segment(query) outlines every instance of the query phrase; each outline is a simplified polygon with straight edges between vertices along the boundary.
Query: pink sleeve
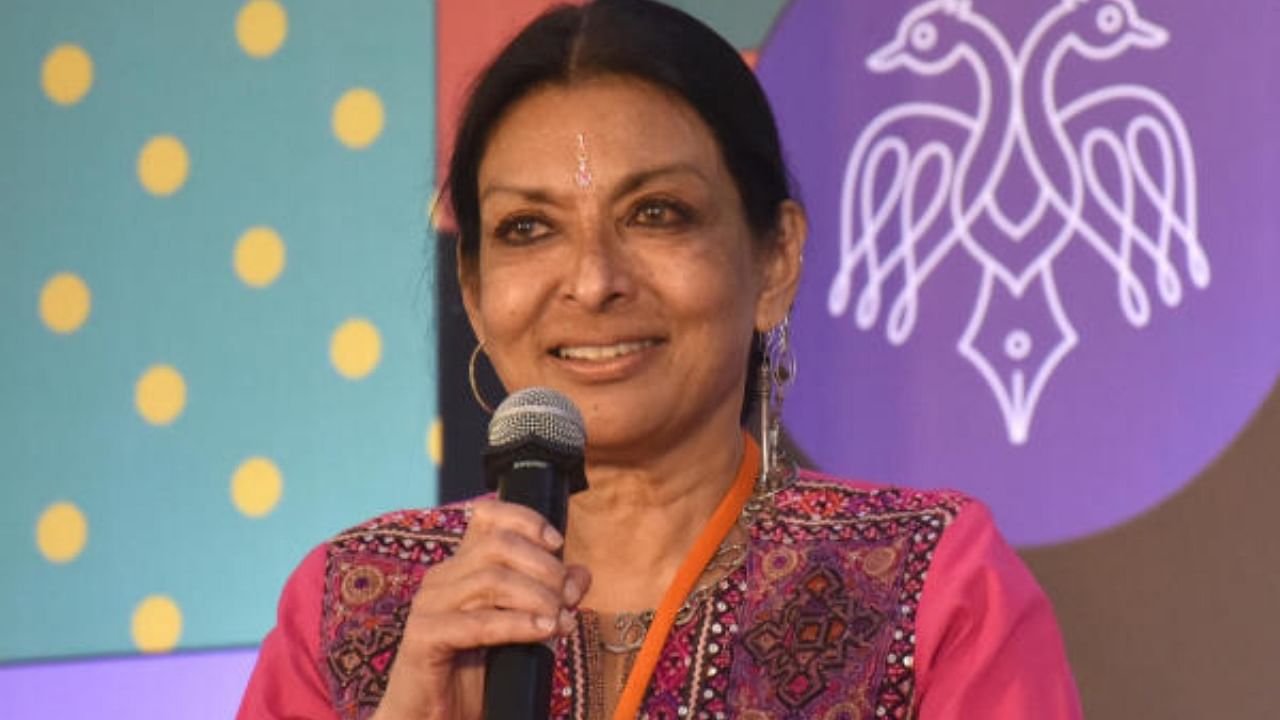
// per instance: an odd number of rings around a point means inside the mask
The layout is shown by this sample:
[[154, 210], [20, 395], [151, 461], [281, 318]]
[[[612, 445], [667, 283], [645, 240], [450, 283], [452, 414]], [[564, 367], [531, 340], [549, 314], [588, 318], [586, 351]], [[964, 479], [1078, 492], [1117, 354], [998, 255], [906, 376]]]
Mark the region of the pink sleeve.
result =
[[1083, 717], [1079, 699], [1050, 602], [1020, 559], [1001, 537], [986, 506], [971, 501], [942, 534], [926, 579], [917, 618], [917, 668], [919, 720], [982, 718], [986, 720], [1077, 720]]
[[277, 623], [265, 638], [237, 716], [238, 720], [327, 720], [338, 718], [331, 704], [327, 684], [323, 678], [320, 654], [320, 630], [327, 547], [320, 546], [307, 555], [287, 581], [279, 603]]

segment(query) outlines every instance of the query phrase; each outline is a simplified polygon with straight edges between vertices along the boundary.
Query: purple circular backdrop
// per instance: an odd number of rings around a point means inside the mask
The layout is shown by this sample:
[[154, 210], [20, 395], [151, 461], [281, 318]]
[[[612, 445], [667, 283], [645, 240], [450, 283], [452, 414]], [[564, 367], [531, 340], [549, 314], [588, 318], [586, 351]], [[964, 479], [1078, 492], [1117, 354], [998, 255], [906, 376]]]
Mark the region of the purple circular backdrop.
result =
[[888, 483], [963, 489], [992, 504], [1004, 532], [1018, 545], [1059, 542], [1114, 526], [1164, 500], [1206, 467], [1233, 440], [1274, 385], [1280, 365], [1280, 53], [1280, 16], [1271, 0], [1246, 0], [1225, 8], [1211, 3], [911, 0], [903, 3], [796, 0], [783, 12], [757, 67], [775, 110], [810, 219], [805, 275], [795, 310], [793, 341], [801, 371], [787, 401], [786, 420], [804, 449], [826, 470]]

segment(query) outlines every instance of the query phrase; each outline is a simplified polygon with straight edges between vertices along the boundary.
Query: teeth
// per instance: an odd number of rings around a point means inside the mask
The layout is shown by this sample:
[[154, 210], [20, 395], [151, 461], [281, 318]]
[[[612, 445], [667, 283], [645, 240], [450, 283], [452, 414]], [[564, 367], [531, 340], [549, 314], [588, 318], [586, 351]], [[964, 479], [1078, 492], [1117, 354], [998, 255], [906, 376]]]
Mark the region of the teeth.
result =
[[564, 359], [587, 360], [607, 360], [634, 353], [657, 344], [652, 340], [627, 342], [604, 346], [583, 346], [558, 348], [557, 355]]

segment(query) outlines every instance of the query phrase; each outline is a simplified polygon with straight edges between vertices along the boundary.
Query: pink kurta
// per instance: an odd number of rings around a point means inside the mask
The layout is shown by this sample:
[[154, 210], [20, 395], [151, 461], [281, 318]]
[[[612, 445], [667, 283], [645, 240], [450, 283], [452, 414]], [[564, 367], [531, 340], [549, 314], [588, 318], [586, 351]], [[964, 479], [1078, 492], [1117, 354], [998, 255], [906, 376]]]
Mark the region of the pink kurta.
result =
[[[876, 487], [802, 471], [796, 482], [767, 499], [752, 517], [745, 561], [683, 612], [666, 643], [642, 707], [642, 718], [763, 718], [1059, 720], [1081, 718], [1078, 698], [1049, 602], [1021, 561], [1000, 537], [986, 508], [961, 494]], [[465, 529], [465, 512], [458, 506], [389, 513], [344, 533], [310, 553], [288, 581], [280, 602], [278, 623], [265, 640], [239, 714], [239, 718], [368, 718], [383, 694], [411, 600], [425, 572], [453, 553]], [[574, 632], [558, 641], [551, 718], [584, 720], [596, 712], [589, 658], [596, 651], [591, 622], [580, 621]]]

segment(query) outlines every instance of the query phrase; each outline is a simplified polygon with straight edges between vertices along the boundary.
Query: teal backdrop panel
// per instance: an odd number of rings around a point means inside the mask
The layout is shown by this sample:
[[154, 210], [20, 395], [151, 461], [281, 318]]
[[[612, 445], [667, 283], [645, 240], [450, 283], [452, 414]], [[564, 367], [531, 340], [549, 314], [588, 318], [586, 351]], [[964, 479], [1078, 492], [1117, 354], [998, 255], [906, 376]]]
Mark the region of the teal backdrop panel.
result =
[[280, 586], [307, 549], [343, 528], [386, 509], [433, 504], [437, 492], [431, 438], [436, 416], [432, 270], [427, 208], [433, 192], [434, 6], [421, 0], [273, 2], [7, 0], [0, 8], [0, 548], [0, 661], [256, 644], [271, 624]]
[[754, 50], [764, 43], [770, 30], [778, 15], [786, 4], [787, 0], [667, 0], [667, 4], [674, 6], [698, 18], [712, 27], [727, 40], [740, 50]]

